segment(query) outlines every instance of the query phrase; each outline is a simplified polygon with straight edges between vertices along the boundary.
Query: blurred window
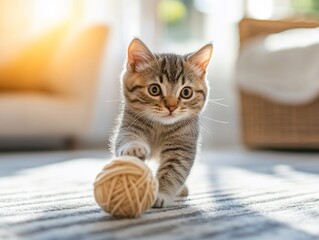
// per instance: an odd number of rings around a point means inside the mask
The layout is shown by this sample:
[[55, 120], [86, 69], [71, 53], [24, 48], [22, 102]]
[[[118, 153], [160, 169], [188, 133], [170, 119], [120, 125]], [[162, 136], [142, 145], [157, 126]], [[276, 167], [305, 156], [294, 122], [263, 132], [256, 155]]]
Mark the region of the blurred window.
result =
[[319, 18], [319, 0], [247, 0], [245, 8], [246, 10], [246, 15], [253, 18], [260, 19], [274, 19], [296, 17], [312, 17]]
[[203, 26], [204, 20], [204, 13], [197, 10], [194, 3], [200, 2], [201, 1], [185, 0], [161, 0], [157, 6], [157, 14], [162, 26], [163, 32], [162, 38], [166, 41], [171, 41], [184, 42], [190, 39], [200, 39], [203, 34], [203, 28], [198, 26]]

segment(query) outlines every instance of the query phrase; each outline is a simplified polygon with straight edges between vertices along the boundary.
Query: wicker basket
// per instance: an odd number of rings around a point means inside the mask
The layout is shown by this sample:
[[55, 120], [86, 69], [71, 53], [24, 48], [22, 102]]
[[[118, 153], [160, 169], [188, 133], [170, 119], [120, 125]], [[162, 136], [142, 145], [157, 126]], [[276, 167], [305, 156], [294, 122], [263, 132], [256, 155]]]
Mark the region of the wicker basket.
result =
[[[310, 104], [299, 106], [286, 105], [270, 101], [260, 96], [245, 91], [241, 89], [240, 92], [242, 130], [243, 141], [249, 148], [267, 148], [290, 149], [319, 149], [319, 97]], [[261, 20], [245, 19], [240, 22], [240, 37], [241, 45], [250, 39], [256, 36], [265, 35], [272, 33], [280, 32], [288, 29], [297, 28], [318, 27], [319, 23], [309, 22], [279, 21], [269, 21]]]

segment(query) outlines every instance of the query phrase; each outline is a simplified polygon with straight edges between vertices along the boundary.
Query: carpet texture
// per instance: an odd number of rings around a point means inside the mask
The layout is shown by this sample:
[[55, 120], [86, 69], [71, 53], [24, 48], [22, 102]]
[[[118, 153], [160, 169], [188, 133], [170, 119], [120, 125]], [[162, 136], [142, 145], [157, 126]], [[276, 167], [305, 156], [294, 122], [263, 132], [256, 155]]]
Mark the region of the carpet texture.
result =
[[186, 198], [177, 198], [173, 205], [167, 208], [149, 210], [141, 218], [119, 220], [111, 217], [100, 209], [94, 201], [92, 189], [95, 176], [106, 162], [107, 154], [102, 152], [48, 153], [9, 155], [0, 155], [0, 238], [5, 239], [246, 239], [287, 239], [292, 240], [307, 239], [319, 239], [319, 155], [315, 153], [311, 154], [293, 153], [249, 152], [228, 150], [230, 151], [204, 152], [195, 166], [188, 181], [190, 195]]

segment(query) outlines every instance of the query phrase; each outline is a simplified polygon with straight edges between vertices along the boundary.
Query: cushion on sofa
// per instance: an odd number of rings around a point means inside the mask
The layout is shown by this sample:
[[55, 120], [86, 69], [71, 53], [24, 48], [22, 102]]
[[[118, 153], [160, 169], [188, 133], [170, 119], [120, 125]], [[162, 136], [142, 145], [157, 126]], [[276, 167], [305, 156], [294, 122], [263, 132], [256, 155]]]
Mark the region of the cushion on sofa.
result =
[[47, 69], [52, 58], [61, 42], [70, 28], [71, 24], [67, 22], [59, 25], [35, 39], [26, 45], [23, 51], [9, 61], [5, 62], [0, 65], [0, 91], [46, 91], [50, 90], [48, 82], [45, 76]]
[[76, 26], [69, 23], [57, 27], [38, 38], [34, 41], [19, 55], [11, 61], [4, 64], [0, 65], [0, 91], [42, 91], [63, 94], [83, 95], [83, 92], [92, 92], [88, 89], [96, 84], [85, 80], [89, 78], [93, 81], [96, 79], [101, 60], [104, 45], [105, 45], [108, 33], [108, 29], [106, 25], [83, 26]]
[[[80, 96], [83, 98], [88, 93], [93, 92], [89, 89], [96, 86], [95, 82], [97, 79], [102, 60], [102, 56], [104, 52], [104, 47], [106, 43], [106, 39], [108, 38], [108, 27], [105, 25], [93, 25], [91, 26], [79, 26], [74, 28], [70, 31], [57, 50], [53, 57], [47, 72], [46, 78], [48, 82], [48, 86], [50, 90], [67, 95]], [[89, 81], [86, 79], [92, 79]]]

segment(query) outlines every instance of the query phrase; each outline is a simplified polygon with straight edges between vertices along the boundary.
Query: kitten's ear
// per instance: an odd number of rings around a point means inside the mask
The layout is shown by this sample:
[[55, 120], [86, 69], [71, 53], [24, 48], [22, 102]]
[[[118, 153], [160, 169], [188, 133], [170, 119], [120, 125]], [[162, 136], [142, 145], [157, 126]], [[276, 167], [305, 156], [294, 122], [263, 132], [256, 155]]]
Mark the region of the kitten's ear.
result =
[[129, 45], [128, 50], [127, 61], [127, 65], [132, 71], [137, 72], [138, 72], [144, 68], [154, 57], [152, 53], [147, 47], [140, 39], [136, 38], [134, 38]]
[[188, 62], [189, 62], [199, 70], [199, 75], [202, 76], [206, 73], [206, 70], [211, 58], [213, 51], [213, 46], [211, 43], [206, 45], [196, 52], [187, 57]]

